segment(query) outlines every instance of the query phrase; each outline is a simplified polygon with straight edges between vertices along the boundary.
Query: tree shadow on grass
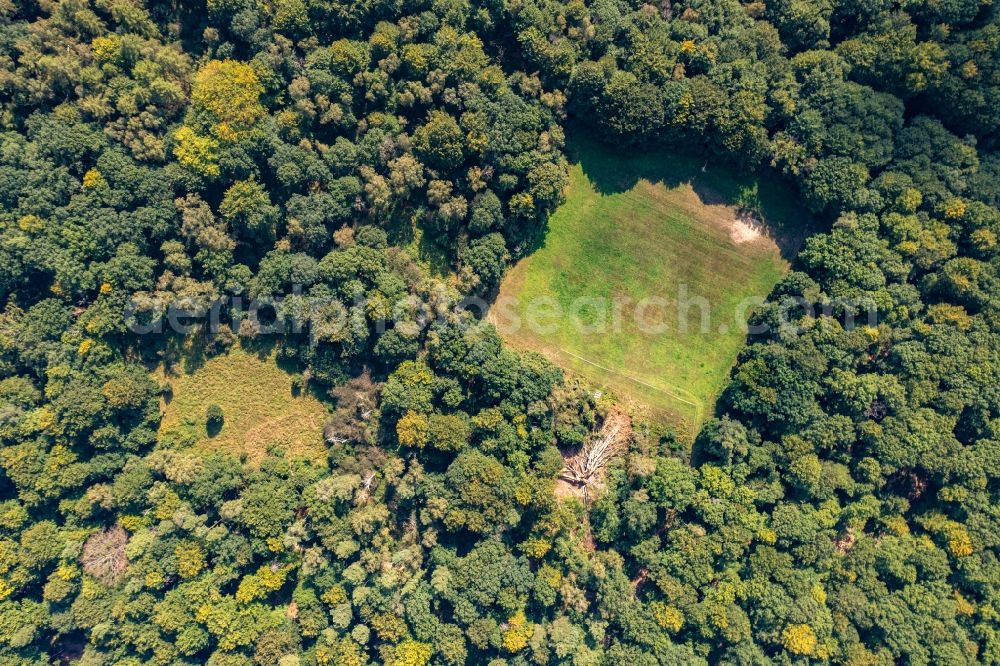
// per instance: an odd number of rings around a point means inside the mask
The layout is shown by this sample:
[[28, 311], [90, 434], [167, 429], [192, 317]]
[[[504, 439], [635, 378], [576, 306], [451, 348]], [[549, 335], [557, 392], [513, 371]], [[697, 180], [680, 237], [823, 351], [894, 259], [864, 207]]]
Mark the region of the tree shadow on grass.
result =
[[545, 247], [549, 226], [549, 218], [555, 211], [555, 207], [530, 227], [514, 229], [514, 236], [517, 240], [514, 247], [511, 249], [513, 257], [515, 261], [531, 254]]
[[207, 360], [208, 356], [203, 342], [198, 335], [186, 336], [168, 334], [165, 338], [162, 353], [162, 366], [166, 377], [176, 377], [182, 374], [192, 374], [202, 367]]
[[424, 220], [415, 220], [410, 209], [403, 213], [395, 215], [384, 221], [381, 226], [386, 232], [389, 246], [407, 249], [412, 258], [426, 265], [432, 275], [439, 277], [448, 275], [453, 271], [456, 260], [456, 254], [453, 248], [454, 239], [449, 236], [445, 245], [437, 241], [440, 232], [435, 230]]
[[680, 151], [657, 148], [647, 150], [637, 149], [624, 153], [590, 138], [577, 135], [568, 140], [567, 151], [572, 162], [579, 164], [597, 192], [604, 196], [629, 192], [642, 181], [663, 185], [668, 190], [688, 184], [704, 206], [726, 206], [734, 210], [736, 218], [751, 230], [774, 241], [784, 259], [790, 262], [794, 259], [805, 237], [815, 230], [815, 220], [808, 212], [795, 191], [778, 172], [768, 168], [753, 174], [743, 174], [720, 163]]
[[[278, 347], [283, 341], [285, 335], [279, 334], [267, 334], [254, 337], [241, 339], [240, 346], [243, 350], [254, 355], [261, 361], [265, 361], [275, 356], [275, 352]], [[280, 355], [276, 358], [280, 359]]]
[[418, 259], [427, 263], [432, 275], [439, 276], [446, 276], [452, 271], [455, 259], [454, 254], [450, 249], [441, 245], [435, 241], [431, 232], [425, 230], [420, 236], [417, 246]]
[[209, 438], [213, 438], [217, 436], [221, 431], [224, 425], [224, 421], [221, 420], [217, 421], [210, 421], [212, 420], [206, 422], [206, 433]]

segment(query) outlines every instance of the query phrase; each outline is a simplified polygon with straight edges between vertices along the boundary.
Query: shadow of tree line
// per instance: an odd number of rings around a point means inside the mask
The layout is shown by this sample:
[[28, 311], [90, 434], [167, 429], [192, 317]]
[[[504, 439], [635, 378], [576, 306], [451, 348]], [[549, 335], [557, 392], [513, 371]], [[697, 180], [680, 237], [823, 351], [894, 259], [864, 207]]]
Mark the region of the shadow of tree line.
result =
[[710, 206], [724, 205], [734, 209], [739, 219], [774, 241], [786, 261], [793, 261], [805, 237], [815, 230], [816, 221], [801, 202], [794, 188], [775, 170], [766, 168], [752, 174], [740, 173], [736, 168], [682, 151], [662, 148], [637, 149], [626, 156], [582, 134], [575, 134], [567, 142], [567, 152], [571, 162], [579, 164], [597, 192], [603, 195], [619, 194], [631, 190], [643, 180], [670, 189], [689, 184], [703, 205]]

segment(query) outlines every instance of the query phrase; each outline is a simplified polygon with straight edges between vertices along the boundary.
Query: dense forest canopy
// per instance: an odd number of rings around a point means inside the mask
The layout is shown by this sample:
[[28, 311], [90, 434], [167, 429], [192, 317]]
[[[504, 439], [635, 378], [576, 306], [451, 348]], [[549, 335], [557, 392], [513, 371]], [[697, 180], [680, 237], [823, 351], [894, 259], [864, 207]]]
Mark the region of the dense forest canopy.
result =
[[[7, 0], [0, 4], [0, 655], [2, 663], [274, 665], [781, 664], [810, 661], [857, 665], [1000, 663], [1000, 152], [1000, 9], [989, 1], [638, 0], [207, 0]], [[747, 342], [718, 407], [690, 450], [667, 432], [639, 424], [592, 503], [558, 499], [552, 492], [564, 458], [614, 416], [607, 406], [541, 358], [507, 349], [491, 326], [452, 306], [470, 295], [491, 296], [509, 265], [537, 243], [566, 183], [566, 136], [575, 131], [627, 149], [653, 144], [703, 154], [746, 171], [772, 167], [797, 186], [802, 206], [830, 224], [812, 237], [754, 322], [776, 321], [782, 296], [877, 308], [878, 325], [844, 327], [837, 308], [795, 312], [797, 332], [776, 325]], [[267, 349], [299, 372], [292, 385], [330, 398], [326, 461], [299, 460], [276, 449], [259, 462], [197, 448], [193, 438], [159, 433], [160, 403], [173, 389], [150, 371], [236, 346]], [[269, 336], [226, 297], [283, 298], [271, 315], [308, 324]], [[176, 302], [193, 311], [222, 303], [220, 329], [196, 323], [186, 335], [160, 325]], [[229, 416], [211, 404], [204, 423], [220, 428]]]

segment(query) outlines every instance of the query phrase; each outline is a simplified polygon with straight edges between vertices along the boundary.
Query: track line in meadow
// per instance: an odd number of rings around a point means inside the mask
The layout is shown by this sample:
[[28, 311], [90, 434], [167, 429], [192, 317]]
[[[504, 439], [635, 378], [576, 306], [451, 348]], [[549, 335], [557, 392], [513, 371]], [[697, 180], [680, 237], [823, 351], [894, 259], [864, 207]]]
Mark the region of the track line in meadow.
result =
[[[684, 404], [691, 406], [694, 410], [695, 416], [693, 425], [696, 427], [701, 420], [702, 405], [697, 402], [689, 400], [676, 393], [659, 386], [654, 385], [650, 383], [617, 370], [613, 369], [574, 353], [561, 347], [557, 347], [558, 351], [585, 363], [653, 390], [657, 392], [662, 393]], [[670, 387], [676, 390], [686, 393], [691, 397], [697, 399], [691, 394], [678, 387]]]

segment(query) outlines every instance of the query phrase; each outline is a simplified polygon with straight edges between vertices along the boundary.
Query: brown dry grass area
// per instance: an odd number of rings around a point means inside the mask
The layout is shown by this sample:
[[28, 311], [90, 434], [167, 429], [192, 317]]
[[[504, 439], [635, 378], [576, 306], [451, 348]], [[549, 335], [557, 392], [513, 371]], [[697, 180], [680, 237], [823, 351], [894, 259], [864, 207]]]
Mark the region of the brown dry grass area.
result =
[[[209, 358], [193, 372], [177, 371], [167, 374], [162, 367], [157, 372], [159, 378], [169, 381], [172, 388], [172, 398], [162, 401], [161, 438], [170, 434], [194, 437], [197, 447], [206, 450], [218, 450], [236, 454], [245, 453], [251, 463], [258, 463], [271, 447], [283, 448], [290, 457], [322, 460], [326, 454], [322, 431], [329, 414], [325, 405], [308, 392], [296, 396], [292, 394], [291, 375], [280, 368], [270, 356], [262, 357], [235, 347], [229, 353]], [[213, 403], [222, 407], [225, 422], [219, 432], [210, 437], [206, 424], [206, 409]]]

